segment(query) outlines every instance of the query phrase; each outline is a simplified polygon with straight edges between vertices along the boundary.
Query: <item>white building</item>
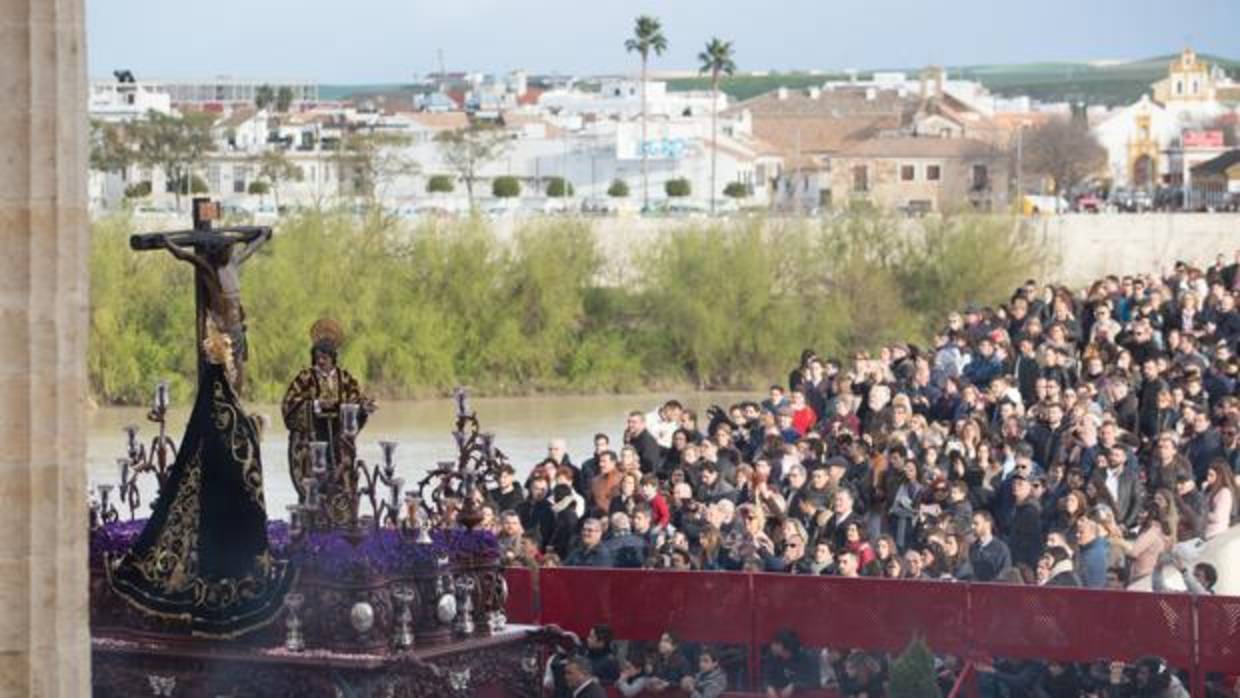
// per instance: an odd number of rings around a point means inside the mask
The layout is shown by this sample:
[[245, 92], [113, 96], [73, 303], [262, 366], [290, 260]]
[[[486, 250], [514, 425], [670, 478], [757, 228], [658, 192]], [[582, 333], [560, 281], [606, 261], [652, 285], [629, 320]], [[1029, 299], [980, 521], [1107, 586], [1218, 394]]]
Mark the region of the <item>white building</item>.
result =
[[1169, 65], [1168, 76], [1152, 85], [1151, 94], [1145, 95], [1135, 104], [1111, 111], [1093, 124], [1093, 131], [1108, 153], [1108, 175], [1116, 187], [1152, 188], [1165, 184], [1179, 184], [1185, 169], [1184, 162], [1172, 163], [1169, 151], [1175, 149], [1184, 131], [1205, 129], [1225, 114], [1236, 113], [1240, 100], [1240, 86], [1225, 78], [1217, 68], [1199, 59], [1191, 49], [1186, 49]]
[[128, 121], [144, 117], [150, 110], [167, 115], [172, 112], [171, 97], [153, 84], [147, 83], [108, 81], [99, 81], [91, 84], [88, 105], [88, 114], [91, 119], [112, 123]]
[[[572, 89], [549, 90], [541, 95], [537, 106], [544, 111], [625, 119], [638, 116], [641, 112], [641, 81], [624, 78], [602, 80], [598, 93]], [[667, 91], [667, 83], [659, 81], [646, 81], [647, 116], [652, 117], [679, 117], [689, 115], [709, 115], [713, 103], [721, 113], [727, 106], [727, 97], [721, 91], [716, 102], [710, 91]]]

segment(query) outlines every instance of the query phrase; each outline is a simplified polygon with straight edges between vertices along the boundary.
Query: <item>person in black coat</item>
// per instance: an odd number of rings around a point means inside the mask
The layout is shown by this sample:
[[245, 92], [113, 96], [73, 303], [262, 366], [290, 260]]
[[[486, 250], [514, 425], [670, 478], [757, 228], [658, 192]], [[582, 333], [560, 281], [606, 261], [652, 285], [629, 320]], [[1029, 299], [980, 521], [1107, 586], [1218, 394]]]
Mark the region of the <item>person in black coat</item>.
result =
[[1015, 502], [1006, 530], [1008, 544], [1011, 550], [1013, 564], [1025, 564], [1032, 568], [1036, 566], [1041, 555], [1044, 541], [1042, 527], [1041, 512], [1033, 493], [1032, 482], [1024, 475], [1018, 473], [1012, 477], [1012, 490]]
[[565, 682], [570, 690], [572, 698], [607, 698], [607, 693], [597, 677], [593, 675], [591, 661], [588, 657], [580, 656], [575, 656], [568, 659], [564, 669]]
[[764, 653], [762, 667], [762, 686], [769, 696], [773, 692], [782, 696], [801, 690], [818, 688], [819, 682], [818, 663], [812, 654], [802, 649], [798, 636], [791, 629], [784, 629], [777, 632], [770, 645]]
[[655, 438], [646, 428], [645, 417], [640, 411], [633, 411], [628, 414], [625, 435], [625, 443], [634, 447], [638, 455], [641, 473], [648, 474], [656, 472], [663, 460], [662, 449]]
[[556, 514], [548, 497], [548, 484], [545, 478], [535, 477], [530, 484], [530, 496], [524, 499], [516, 506], [515, 510], [521, 521], [524, 530], [534, 535], [541, 549], [545, 550], [550, 543], [556, 527]]
[[973, 580], [980, 582], [992, 582], [1012, 568], [1012, 558], [1010, 550], [1004, 542], [993, 535], [994, 519], [988, 511], [975, 511], [972, 518], [973, 531], [976, 539], [970, 551], [969, 559], [973, 572]]

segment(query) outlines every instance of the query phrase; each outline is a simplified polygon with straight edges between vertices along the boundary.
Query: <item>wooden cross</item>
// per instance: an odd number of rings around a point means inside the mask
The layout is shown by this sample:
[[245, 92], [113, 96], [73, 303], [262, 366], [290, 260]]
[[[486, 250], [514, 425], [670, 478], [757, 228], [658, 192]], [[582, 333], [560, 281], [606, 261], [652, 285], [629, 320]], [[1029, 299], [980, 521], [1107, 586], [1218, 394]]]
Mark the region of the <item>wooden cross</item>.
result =
[[218, 204], [206, 198], [195, 198], [193, 204], [193, 229], [135, 234], [130, 237], [130, 247], [137, 251], [165, 249], [178, 259], [191, 263], [195, 267], [196, 291], [196, 345], [198, 349], [200, 379], [206, 358], [203, 350], [208, 314], [214, 319], [220, 331], [232, 337], [236, 375], [235, 388], [240, 390], [244, 374], [243, 365], [246, 358], [244, 323], [245, 315], [240, 302], [239, 272], [241, 264], [271, 238], [270, 226], [235, 226], [214, 228], [212, 223], [219, 215]]

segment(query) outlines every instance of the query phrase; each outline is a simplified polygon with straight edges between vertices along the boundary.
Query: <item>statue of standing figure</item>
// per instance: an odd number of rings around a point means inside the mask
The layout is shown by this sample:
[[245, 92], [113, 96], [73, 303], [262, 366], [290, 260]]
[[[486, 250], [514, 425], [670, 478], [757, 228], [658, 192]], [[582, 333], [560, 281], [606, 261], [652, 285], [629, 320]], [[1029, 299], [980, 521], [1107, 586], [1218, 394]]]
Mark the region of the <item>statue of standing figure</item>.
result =
[[335, 321], [322, 318], [311, 327], [311, 365], [298, 373], [287, 390], [281, 406], [284, 422], [289, 431], [289, 463], [290, 475], [302, 505], [311, 504], [311, 493], [306, 481], [314, 477], [314, 454], [310, 444], [317, 442], [326, 444], [325, 462], [326, 472], [315, 485], [318, 508], [309, 520], [318, 526], [345, 527], [357, 521], [358, 477], [354, 465], [356, 458], [356, 437], [376, 408], [374, 400], [364, 395], [358, 382], [350, 373], [338, 365], [338, 352], [344, 338], [342, 330]]

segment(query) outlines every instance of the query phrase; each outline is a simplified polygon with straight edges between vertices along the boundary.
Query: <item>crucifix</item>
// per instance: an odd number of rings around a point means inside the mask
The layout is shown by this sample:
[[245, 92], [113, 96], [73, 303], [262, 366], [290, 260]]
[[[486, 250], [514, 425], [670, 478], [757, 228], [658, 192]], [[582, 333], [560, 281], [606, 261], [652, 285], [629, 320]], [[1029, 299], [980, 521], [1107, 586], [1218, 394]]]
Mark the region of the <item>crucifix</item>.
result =
[[271, 228], [267, 226], [236, 226], [213, 228], [213, 221], [219, 217], [219, 204], [206, 198], [196, 198], [193, 202], [193, 228], [188, 230], [135, 234], [130, 237], [130, 248], [139, 251], [165, 249], [177, 259], [190, 263], [195, 268], [196, 304], [196, 337], [200, 377], [203, 370], [208, 321], [212, 322], [219, 332], [230, 339], [234, 371], [233, 388], [240, 392], [244, 379], [244, 364], [248, 356], [245, 332], [245, 314], [240, 295], [240, 266], [271, 238]]

